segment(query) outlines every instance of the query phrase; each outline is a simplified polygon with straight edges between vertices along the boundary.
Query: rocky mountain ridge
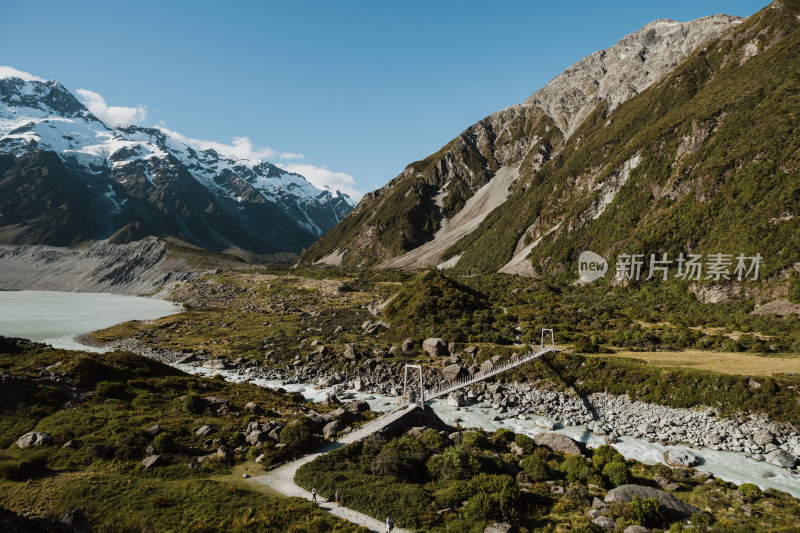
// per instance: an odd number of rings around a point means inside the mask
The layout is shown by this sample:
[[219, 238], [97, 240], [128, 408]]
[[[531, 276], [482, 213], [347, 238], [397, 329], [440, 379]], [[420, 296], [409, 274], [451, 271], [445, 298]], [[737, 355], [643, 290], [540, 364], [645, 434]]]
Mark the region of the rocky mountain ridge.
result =
[[[351, 210], [353, 201], [343, 193], [317, 189], [302, 176], [284, 171], [268, 162], [218, 153], [214, 149], [196, 150], [181, 136], [165, 129], [130, 126], [113, 127], [103, 123], [60, 83], [12, 76], [0, 78], [0, 189], [4, 203], [0, 207], [0, 237], [5, 243], [67, 245], [106, 239], [120, 244], [149, 236], [172, 237], [215, 251], [243, 250], [259, 254], [299, 252], [341, 220]], [[67, 183], [68, 190], [58, 194], [52, 192]], [[63, 222], [65, 212], [72, 219], [70, 223]]]
[[[681, 254], [763, 257], [759, 278], [775, 284], [775, 297], [785, 297], [785, 281], [800, 258], [797, 176], [800, 160], [797, 145], [798, 87], [795, 67], [800, 37], [800, 4], [795, 1], [777, 1], [745, 20], [716, 16], [689, 23], [708, 30], [692, 32], [665, 20], [652, 23], [610, 49], [589, 56], [523, 104], [507, 108], [474, 125], [434, 155], [413, 164], [381, 190], [368, 194], [349, 216], [303, 255], [300, 262], [413, 269], [435, 266], [454, 269], [457, 274], [504, 273], [576, 282], [579, 254], [589, 250], [609, 261], [609, 281], [616, 277], [615, 258], [622, 254], [667, 257], [674, 270]], [[512, 171], [519, 175], [507, 185], [495, 182]], [[710, 283], [705, 270], [689, 282]], [[605, 75], [601, 82], [592, 73]]]

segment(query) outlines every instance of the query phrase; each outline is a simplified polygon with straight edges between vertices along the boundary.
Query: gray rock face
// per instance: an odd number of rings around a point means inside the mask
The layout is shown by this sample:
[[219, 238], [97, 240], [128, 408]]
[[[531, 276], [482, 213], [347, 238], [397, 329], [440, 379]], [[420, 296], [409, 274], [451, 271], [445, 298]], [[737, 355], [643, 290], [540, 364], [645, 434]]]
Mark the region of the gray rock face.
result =
[[632, 484], [628, 484], [616, 488], [609, 491], [604, 499], [608, 503], [618, 502], [623, 503], [628, 503], [632, 501], [634, 496], [636, 495], [643, 499], [648, 498], [656, 498], [660, 506], [668, 515], [679, 518], [689, 517], [691, 514], [702, 511], [694, 506], [687, 504], [673, 495], [664, 491], [649, 487]]
[[581, 450], [576, 442], [568, 437], [557, 433], [542, 433], [534, 435], [534, 441], [537, 445], [546, 446], [552, 450], [562, 453], [576, 455], [581, 455]]
[[670, 466], [691, 467], [698, 464], [698, 459], [695, 454], [687, 450], [670, 450], [665, 453], [665, 460]]
[[447, 344], [443, 339], [439, 338], [428, 338], [423, 341], [422, 345], [423, 349], [428, 353], [430, 357], [437, 357], [444, 356], [448, 355]]
[[50, 444], [54, 441], [51, 436], [45, 433], [39, 432], [30, 432], [23, 435], [16, 441], [17, 448], [24, 449], [31, 447], [31, 446], [38, 447]]
[[525, 105], [535, 105], [546, 111], [568, 138], [600, 101], [608, 101], [611, 110], [659, 80], [703, 43], [731, 28], [741, 18], [724, 15], [716, 15], [683, 23], [667, 20], [657, 20], [646, 25], [635, 33], [630, 34], [608, 49], [598, 51], [582, 59], [560, 74], [526, 100]]
[[767, 454], [765, 457], [766, 462], [775, 466], [786, 468], [793, 468], [796, 462], [796, 458], [793, 454], [781, 449], [776, 449]]

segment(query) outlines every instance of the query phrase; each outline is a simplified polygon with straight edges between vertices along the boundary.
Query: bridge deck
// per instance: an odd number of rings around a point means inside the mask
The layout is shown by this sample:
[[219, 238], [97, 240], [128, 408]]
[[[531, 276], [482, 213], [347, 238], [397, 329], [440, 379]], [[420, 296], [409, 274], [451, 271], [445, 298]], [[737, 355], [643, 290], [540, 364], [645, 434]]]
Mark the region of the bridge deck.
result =
[[427, 400], [445, 396], [455, 391], [493, 376], [526, 363], [543, 355], [549, 352], [561, 351], [552, 347], [542, 347], [535, 351], [530, 352], [524, 356], [512, 361], [510, 361], [486, 371], [477, 373], [433, 389], [425, 391], [424, 398]]

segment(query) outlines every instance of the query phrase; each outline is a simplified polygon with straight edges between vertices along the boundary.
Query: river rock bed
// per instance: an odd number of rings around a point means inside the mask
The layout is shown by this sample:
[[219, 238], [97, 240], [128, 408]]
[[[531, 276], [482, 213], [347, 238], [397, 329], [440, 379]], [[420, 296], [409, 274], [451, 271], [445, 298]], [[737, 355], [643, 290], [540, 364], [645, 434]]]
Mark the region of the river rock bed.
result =
[[[552, 423], [568, 426], [584, 425], [594, 433], [613, 443], [621, 435], [658, 441], [665, 445], [683, 444], [720, 451], [745, 452], [757, 460], [763, 460], [780, 467], [795, 468], [800, 454], [800, 429], [789, 423], [770, 421], [766, 416], [754, 414], [722, 418], [711, 408], [674, 408], [632, 400], [627, 396], [614, 396], [604, 393], [595, 393], [582, 397], [572, 393], [536, 389], [526, 384], [512, 383], [481, 382], [451, 394], [447, 401], [453, 407], [471, 406], [495, 409], [499, 418], [523, 418], [534, 415], [550, 418], [553, 422], [537, 420], [539, 426], [552, 430]], [[155, 349], [141, 344], [132, 338], [114, 343], [115, 348], [130, 350], [171, 364], [182, 363], [214, 370], [226, 370], [239, 374], [242, 379], [280, 380], [285, 384], [308, 384], [341, 392], [347, 389], [391, 396], [403, 394], [403, 365], [381, 357], [363, 358], [353, 349], [347, 349], [343, 357], [347, 360], [344, 369], [335, 369], [331, 355], [321, 347], [309, 357], [297, 357], [293, 363], [282, 368], [268, 368], [255, 361], [210, 359], [192, 353]], [[446, 382], [442, 374], [427, 368], [423, 373], [426, 389]], [[419, 377], [415, 374], [412, 381], [416, 384]], [[446, 365], [453, 365], [456, 361], [445, 361]]]

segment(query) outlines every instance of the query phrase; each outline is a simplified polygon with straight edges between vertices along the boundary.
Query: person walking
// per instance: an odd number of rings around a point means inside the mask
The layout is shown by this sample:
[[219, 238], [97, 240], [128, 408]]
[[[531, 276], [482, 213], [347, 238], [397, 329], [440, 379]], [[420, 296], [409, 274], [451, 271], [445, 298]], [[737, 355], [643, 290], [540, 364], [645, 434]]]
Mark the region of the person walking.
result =
[[336, 507], [339, 507], [340, 497], [340, 491], [337, 489], [334, 496], [336, 505]]
[[313, 502], [317, 502], [317, 491], [316, 487], [312, 487], [311, 491], [312, 497], [311, 501]]
[[386, 529], [387, 533], [391, 533], [393, 531], [394, 527], [394, 523], [391, 517], [387, 517], [386, 522]]

